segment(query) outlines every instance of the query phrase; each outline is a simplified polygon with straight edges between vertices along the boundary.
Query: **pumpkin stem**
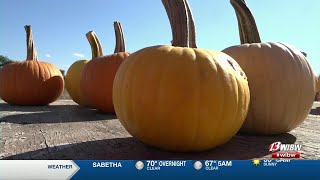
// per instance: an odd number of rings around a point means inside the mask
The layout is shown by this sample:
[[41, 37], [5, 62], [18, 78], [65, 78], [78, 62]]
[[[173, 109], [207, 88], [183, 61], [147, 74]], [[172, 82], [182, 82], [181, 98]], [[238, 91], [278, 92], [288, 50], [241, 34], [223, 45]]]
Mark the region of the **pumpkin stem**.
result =
[[245, 1], [246, 0], [230, 0], [230, 2], [234, 9], [236, 13], [236, 16], [238, 21], [238, 25], [240, 37], [241, 44], [250, 43], [261, 43], [261, 41], [258, 29], [253, 15], [247, 5]]
[[95, 32], [93, 31], [89, 31], [86, 35], [87, 38], [90, 44], [92, 52], [92, 59], [98, 57], [103, 56], [103, 50], [100, 42]]
[[26, 60], [29, 61], [38, 61], [37, 50], [36, 51], [34, 40], [33, 41], [32, 29], [30, 25], [25, 25], [27, 26], [24, 26], [26, 32], [27, 38], [27, 56]]
[[191, 48], [197, 48], [196, 42], [196, 38], [195, 23], [193, 17], [193, 15], [188, 2], [189, 1], [185, 0], [186, 2], [187, 11], [189, 20], [189, 44]]
[[114, 28], [115, 32], [116, 44], [114, 53], [123, 52], [125, 52], [125, 42], [123, 34], [122, 27], [120, 23], [120, 22], [115, 21], [117, 22], [114, 22]]
[[172, 43], [173, 46], [188, 47], [196, 47], [195, 28], [195, 27], [191, 11], [188, 4], [187, 0], [162, 0], [162, 2], [165, 8], [171, 25], [172, 33], [173, 38]]

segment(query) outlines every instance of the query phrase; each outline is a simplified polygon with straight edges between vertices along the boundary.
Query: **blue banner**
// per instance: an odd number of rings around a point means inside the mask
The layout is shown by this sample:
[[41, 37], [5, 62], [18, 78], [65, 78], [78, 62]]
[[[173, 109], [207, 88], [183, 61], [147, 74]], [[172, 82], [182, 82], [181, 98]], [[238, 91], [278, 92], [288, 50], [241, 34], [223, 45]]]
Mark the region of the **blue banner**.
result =
[[319, 169], [320, 165], [320, 161], [312, 160], [280, 160], [275, 160], [212, 160], [201, 160], [197, 161], [191, 160], [144, 160], [140, 161], [128, 160], [78, 160], [74, 161], [70, 160], [0, 160], [0, 179], [81, 179], [89, 180], [92, 179], [125, 179], [129, 178], [140, 179], [177, 179], [188, 178], [200, 180], [201, 179], [220, 179], [225, 180], [239, 178], [251, 179], [256, 178], [260, 180], [267, 179], [293, 179], [316, 180], [320, 179]]
[[294, 179], [305, 178], [309, 180], [320, 180], [319, 168], [320, 166], [320, 161], [312, 160], [278, 160], [198, 160], [200, 161], [192, 160], [143, 160], [139, 161], [129, 160], [94, 160], [76, 160], [74, 161], [80, 168], [71, 179], [88, 179], [131, 178], [146, 178], [151, 179], [178, 178], [185, 177], [201, 179], [213, 178], [222, 179], [232, 179], [241, 177], [248, 178], [254, 178], [259, 177], [259, 179], [281, 179], [286, 178]]

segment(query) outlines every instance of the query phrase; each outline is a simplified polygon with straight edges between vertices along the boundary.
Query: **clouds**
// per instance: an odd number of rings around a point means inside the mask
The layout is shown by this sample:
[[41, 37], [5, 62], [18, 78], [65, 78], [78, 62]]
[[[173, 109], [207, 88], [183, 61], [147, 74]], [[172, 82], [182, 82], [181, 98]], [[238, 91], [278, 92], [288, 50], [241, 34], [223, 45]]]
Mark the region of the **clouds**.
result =
[[[84, 54], [75, 52], [76, 53], [71, 54], [74, 56], [78, 58], [85, 58], [85, 55]], [[48, 53], [44, 55], [45, 57], [50, 58], [52, 57], [52, 55]]]
[[73, 57], [74, 56], [78, 58], [84, 58], [86, 56], [84, 54], [80, 53], [73, 53]]

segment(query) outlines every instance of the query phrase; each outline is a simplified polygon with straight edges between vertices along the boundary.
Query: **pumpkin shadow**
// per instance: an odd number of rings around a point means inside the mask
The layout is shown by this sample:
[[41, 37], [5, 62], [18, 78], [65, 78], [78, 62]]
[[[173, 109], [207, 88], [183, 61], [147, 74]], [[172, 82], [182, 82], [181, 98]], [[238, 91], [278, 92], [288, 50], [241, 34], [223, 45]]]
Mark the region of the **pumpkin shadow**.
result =
[[316, 108], [311, 109], [310, 114], [315, 115], [320, 115], [320, 107], [316, 107]]
[[52, 104], [46, 105], [32, 106], [14, 105], [6, 103], [2, 101], [0, 104], [0, 112], [3, 111], [7, 111], [24, 112], [33, 112], [50, 111], [57, 111], [61, 109], [63, 110], [63, 109], [67, 107], [72, 108], [77, 108], [77, 107], [81, 108], [85, 108], [85, 107], [77, 105], [78, 104], [74, 104], [58, 105]]
[[283, 143], [295, 143], [296, 139], [293, 135], [286, 133], [275, 136], [259, 136], [237, 135], [226, 144], [208, 151], [193, 153], [181, 153], [165, 151], [145, 145], [133, 137], [108, 139], [104, 140], [92, 141], [73, 144], [50, 147], [43, 149], [5, 157], [2, 159], [40, 159], [44, 160], [51, 159], [67, 159], [92, 160], [96, 159], [115, 160], [130, 160], [153, 159], [157, 159], [162, 160], [166, 159], [189, 160], [203, 159], [226, 160], [243, 160], [248, 159], [261, 158], [271, 153], [268, 149], [269, 145], [274, 142], [280, 141]]
[[[0, 106], [0, 122], [6, 122], [20, 124], [30, 124], [53, 123], [77, 122], [91, 121], [95, 121], [106, 120], [118, 119], [115, 115], [111, 114], [105, 114], [98, 111], [97, 110], [79, 106], [77, 105], [59, 105], [37, 106], [15, 106], [7, 104], [1, 103]], [[1, 111], [7, 111], [10, 113], [1, 113]], [[9, 112], [14, 112], [14, 114], [12, 113]]]

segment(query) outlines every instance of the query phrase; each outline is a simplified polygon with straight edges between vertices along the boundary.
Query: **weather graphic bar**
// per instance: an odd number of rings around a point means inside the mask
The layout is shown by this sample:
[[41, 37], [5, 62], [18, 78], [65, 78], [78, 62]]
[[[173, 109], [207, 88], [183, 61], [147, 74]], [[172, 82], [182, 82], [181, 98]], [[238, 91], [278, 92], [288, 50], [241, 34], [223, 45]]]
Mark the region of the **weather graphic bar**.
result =
[[178, 178], [181, 177], [193, 177], [199, 179], [202, 177], [215, 177], [221, 179], [234, 179], [234, 177], [246, 177], [267, 176], [276, 178], [280, 173], [282, 177], [291, 177], [295, 178], [307, 176], [311, 179], [318, 177], [318, 168], [320, 165], [320, 161], [312, 160], [270, 159], [272, 160], [262, 159], [256, 159], [252, 160], [137, 160], [139, 161], [131, 160], [16, 160], [12, 161], [8, 160], [4, 160], [0, 161], [0, 179], [90, 179], [121, 178], [125, 178], [137, 176], [142, 177], [148, 177], [152, 176], [156, 179], [162, 179], [169, 176]]

